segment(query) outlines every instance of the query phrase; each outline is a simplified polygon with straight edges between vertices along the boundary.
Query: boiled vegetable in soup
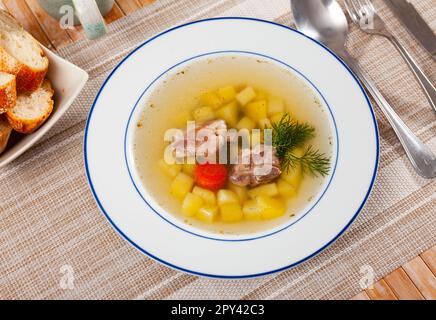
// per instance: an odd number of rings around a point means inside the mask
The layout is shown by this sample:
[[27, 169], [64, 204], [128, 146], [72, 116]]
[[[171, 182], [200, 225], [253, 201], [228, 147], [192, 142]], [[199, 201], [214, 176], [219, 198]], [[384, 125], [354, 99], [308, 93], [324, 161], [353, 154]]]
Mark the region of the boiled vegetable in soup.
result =
[[189, 113], [179, 116], [185, 125], [180, 128], [177, 135], [172, 136], [159, 164], [163, 173], [172, 179], [167, 191], [180, 203], [180, 214], [208, 224], [219, 222], [232, 224], [244, 221], [258, 221], [275, 219], [284, 215], [287, 211], [289, 201], [299, 196], [299, 188], [302, 180], [328, 175], [330, 170], [330, 158], [310, 145], [316, 134], [316, 129], [309, 123], [296, 120], [283, 99], [271, 96], [266, 92], [249, 86], [238, 87], [229, 85], [201, 95], [198, 106]]

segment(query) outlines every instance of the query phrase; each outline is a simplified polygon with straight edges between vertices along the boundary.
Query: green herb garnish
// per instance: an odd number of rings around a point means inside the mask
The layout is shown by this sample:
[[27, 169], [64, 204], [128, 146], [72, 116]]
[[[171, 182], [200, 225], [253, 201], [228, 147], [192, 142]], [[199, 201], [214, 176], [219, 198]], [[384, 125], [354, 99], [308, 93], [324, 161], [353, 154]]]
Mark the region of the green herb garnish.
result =
[[330, 159], [323, 154], [318, 151], [320, 150], [314, 150], [312, 146], [308, 146], [301, 156], [294, 153], [293, 152], [295, 148], [301, 147], [309, 140], [315, 136], [315, 128], [306, 123], [301, 123], [291, 118], [289, 114], [285, 114], [278, 123], [272, 124], [272, 144], [276, 149], [278, 158], [281, 160], [281, 166], [283, 171], [288, 171], [300, 164], [304, 173], [307, 172], [314, 176], [320, 175], [323, 176], [328, 175], [330, 168]]
[[272, 124], [273, 134], [273, 138], [272, 142], [274, 147], [276, 148], [278, 157], [281, 158], [285, 157], [287, 153], [293, 149], [302, 145], [306, 141], [314, 137], [315, 129], [311, 126], [305, 123], [300, 123], [292, 119], [289, 114], [285, 114], [278, 123]]
[[305, 153], [301, 156], [294, 155], [292, 152], [287, 153], [285, 157], [283, 158], [281, 163], [284, 170], [288, 170], [291, 168], [295, 168], [296, 165], [300, 164], [302, 168], [303, 172], [307, 172], [316, 177], [319, 173], [322, 177], [328, 175], [330, 168], [330, 159], [325, 156], [325, 155], [320, 153], [319, 150], [314, 150], [312, 146], [309, 146], [305, 151]]

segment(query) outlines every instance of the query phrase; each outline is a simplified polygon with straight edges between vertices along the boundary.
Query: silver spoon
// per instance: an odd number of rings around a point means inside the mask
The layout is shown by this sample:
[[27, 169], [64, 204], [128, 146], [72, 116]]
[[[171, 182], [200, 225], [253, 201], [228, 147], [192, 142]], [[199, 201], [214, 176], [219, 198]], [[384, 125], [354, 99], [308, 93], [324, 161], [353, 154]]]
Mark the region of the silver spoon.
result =
[[360, 79], [379, 106], [397, 135], [412, 165], [418, 174], [427, 179], [436, 178], [436, 157], [428, 147], [415, 136], [412, 132], [400, 118], [383, 96], [372, 81], [360, 67], [355, 59], [346, 50], [345, 45], [348, 33], [348, 22], [342, 9], [336, 0], [291, 0], [291, 5], [297, 28], [305, 34], [319, 41], [328, 47], [343, 59]]

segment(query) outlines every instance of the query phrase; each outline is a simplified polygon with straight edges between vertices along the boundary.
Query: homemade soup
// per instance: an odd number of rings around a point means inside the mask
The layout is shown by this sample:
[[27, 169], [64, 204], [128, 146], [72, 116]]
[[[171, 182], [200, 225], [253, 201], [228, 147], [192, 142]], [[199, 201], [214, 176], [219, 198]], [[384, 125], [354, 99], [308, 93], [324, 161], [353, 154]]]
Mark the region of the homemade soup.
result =
[[[301, 77], [275, 63], [250, 57], [234, 55], [201, 60], [166, 75], [148, 96], [135, 133], [135, 164], [144, 186], [145, 191], [151, 195], [159, 211], [170, 213], [182, 223], [219, 233], [242, 235], [270, 229], [288, 222], [309, 207], [322, 188], [332, 169], [332, 146], [331, 125], [326, 108]], [[177, 134], [168, 138], [168, 129], [179, 129]]]

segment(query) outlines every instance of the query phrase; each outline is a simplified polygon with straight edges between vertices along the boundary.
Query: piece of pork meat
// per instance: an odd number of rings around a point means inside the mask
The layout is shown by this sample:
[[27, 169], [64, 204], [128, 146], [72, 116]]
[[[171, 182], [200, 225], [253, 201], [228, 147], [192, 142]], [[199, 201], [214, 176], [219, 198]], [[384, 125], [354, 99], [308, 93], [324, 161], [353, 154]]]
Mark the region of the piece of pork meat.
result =
[[281, 173], [280, 161], [276, 154], [276, 149], [273, 147], [260, 144], [251, 150], [249, 149], [240, 150], [238, 158], [238, 163], [233, 165], [230, 170], [229, 179], [232, 183], [241, 186], [248, 186], [253, 187], [270, 182], [278, 177]]
[[[195, 157], [197, 154], [205, 157], [213, 157], [224, 145], [227, 141], [227, 126], [224, 120], [213, 120], [205, 123], [199, 127], [195, 127], [194, 132], [190, 132], [189, 128], [184, 131], [183, 135], [175, 138], [171, 145], [174, 150], [184, 150], [183, 154], [175, 153], [177, 158], [184, 157]], [[188, 139], [195, 134], [195, 140], [193, 143], [189, 143]], [[212, 150], [212, 155], [208, 152]]]

